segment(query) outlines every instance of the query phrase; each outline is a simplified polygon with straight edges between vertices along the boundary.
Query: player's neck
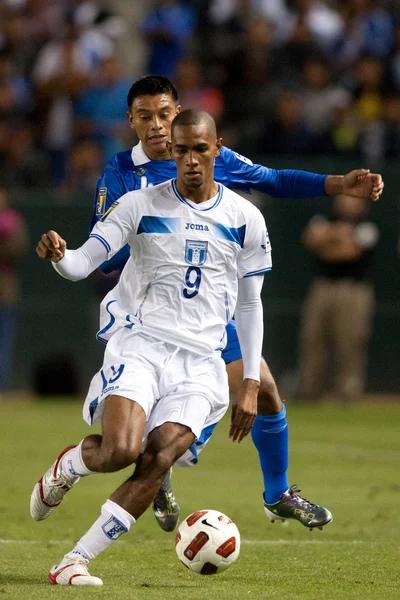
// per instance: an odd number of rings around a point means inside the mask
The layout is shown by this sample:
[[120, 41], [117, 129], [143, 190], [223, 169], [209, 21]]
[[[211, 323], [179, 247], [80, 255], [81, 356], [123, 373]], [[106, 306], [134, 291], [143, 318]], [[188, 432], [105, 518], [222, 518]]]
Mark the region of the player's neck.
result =
[[213, 180], [204, 184], [197, 188], [192, 188], [187, 186], [178, 178], [176, 182], [179, 193], [185, 198], [197, 204], [203, 203], [217, 195], [218, 191], [218, 184]]

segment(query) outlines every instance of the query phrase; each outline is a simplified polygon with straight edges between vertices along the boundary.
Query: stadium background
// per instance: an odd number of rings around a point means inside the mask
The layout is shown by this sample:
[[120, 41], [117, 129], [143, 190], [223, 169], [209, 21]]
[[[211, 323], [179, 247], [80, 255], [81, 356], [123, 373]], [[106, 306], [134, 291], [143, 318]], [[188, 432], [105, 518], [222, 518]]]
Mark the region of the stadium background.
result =
[[[398, 2], [357, 0], [220, 0], [150, 3], [125, 1], [3, 0], [0, 10], [0, 183], [8, 188], [11, 202], [26, 218], [31, 240], [29, 254], [21, 261], [22, 300], [18, 309], [20, 329], [10, 386], [19, 390], [32, 388], [40, 368], [64, 357], [73, 364], [79, 391], [84, 392], [89, 378], [100, 364], [102, 348], [95, 340], [99, 301], [108, 284], [97, 276], [76, 285], [62, 280], [38, 259], [33, 249], [41, 233], [53, 227], [65, 237], [72, 248], [84, 240], [91, 213], [95, 181], [111, 151], [127, 148], [135, 142], [124, 120], [126, 90], [136, 78], [152, 70], [170, 76], [177, 84], [183, 106], [201, 105], [214, 114], [226, 144], [257, 162], [276, 168], [299, 168], [324, 173], [342, 173], [361, 166], [381, 171], [386, 183], [383, 199], [372, 208], [371, 219], [378, 224], [381, 236], [371, 273], [375, 285], [378, 303], [370, 352], [368, 386], [370, 392], [399, 393], [400, 375], [397, 365], [400, 331], [398, 228], [400, 129], [400, 7]], [[264, 352], [281, 387], [290, 393], [295, 379], [299, 312], [314, 271], [313, 259], [301, 246], [300, 235], [308, 219], [317, 212], [329, 213], [330, 199], [279, 200], [256, 194], [252, 197], [265, 214], [273, 247], [274, 268], [264, 286], [265, 335]], [[176, 10], [176, 30], [170, 39], [171, 62], [166, 64], [164, 51], [149, 34], [156, 4], [161, 11]], [[64, 77], [66, 65], [48, 65], [64, 38], [74, 43], [85, 58], [72, 67], [75, 87], [49, 81], [53, 75]], [[98, 92], [104, 79], [104, 63], [109, 65], [115, 79], [109, 95]], [[56, 126], [49, 124], [49, 109], [61, 98]], [[311, 105], [325, 108], [318, 117], [308, 110]], [[109, 112], [103, 121], [100, 112], [102, 98]], [[118, 116], [108, 107], [114, 94]]]

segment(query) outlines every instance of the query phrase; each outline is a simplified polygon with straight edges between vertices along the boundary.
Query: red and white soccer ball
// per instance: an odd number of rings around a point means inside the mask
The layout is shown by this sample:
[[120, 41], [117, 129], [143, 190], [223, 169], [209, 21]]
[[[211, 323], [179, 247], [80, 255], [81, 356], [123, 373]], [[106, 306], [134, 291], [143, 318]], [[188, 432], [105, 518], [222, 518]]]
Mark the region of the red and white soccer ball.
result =
[[231, 519], [221, 512], [214, 510], [202, 510], [189, 515], [180, 525], [176, 534], [176, 553], [183, 564], [193, 572], [204, 575], [211, 575], [222, 571], [228, 568], [237, 560], [240, 550], [240, 534], [238, 529]]

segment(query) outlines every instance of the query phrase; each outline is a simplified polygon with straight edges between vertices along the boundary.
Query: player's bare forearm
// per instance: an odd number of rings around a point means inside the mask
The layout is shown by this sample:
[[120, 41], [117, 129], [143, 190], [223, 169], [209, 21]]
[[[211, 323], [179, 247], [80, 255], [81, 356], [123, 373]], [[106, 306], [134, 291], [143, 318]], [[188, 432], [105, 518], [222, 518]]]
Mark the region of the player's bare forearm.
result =
[[243, 382], [241, 387], [238, 392], [236, 402], [232, 409], [231, 425], [229, 435], [233, 442], [241, 442], [249, 433], [254, 423], [255, 418], [257, 414], [257, 401], [260, 382], [252, 379], [245, 379]]
[[64, 257], [67, 244], [65, 240], [56, 232], [52, 230], [42, 235], [40, 240], [36, 248], [36, 251], [39, 257], [45, 260], [52, 262], [58, 262]]
[[372, 173], [367, 169], [358, 169], [350, 172], [345, 175], [329, 175], [325, 181], [325, 190], [327, 194], [332, 196], [336, 195], [345, 194], [351, 196], [362, 198], [370, 198], [374, 201], [378, 200], [383, 193], [384, 185], [382, 177], [379, 173]]

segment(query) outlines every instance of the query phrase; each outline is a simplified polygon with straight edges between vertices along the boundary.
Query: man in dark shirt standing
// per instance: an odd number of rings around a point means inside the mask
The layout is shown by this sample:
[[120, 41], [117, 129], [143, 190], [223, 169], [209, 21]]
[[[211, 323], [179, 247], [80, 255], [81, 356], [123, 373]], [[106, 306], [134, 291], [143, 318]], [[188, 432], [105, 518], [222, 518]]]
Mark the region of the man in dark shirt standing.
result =
[[334, 377], [334, 393], [345, 399], [358, 398], [364, 392], [367, 349], [375, 303], [373, 285], [367, 280], [367, 272], [379, 235], [377, 227], [366, 219], [368, 207], [367, 200], [341, 195], [334, 198], [333, 215], [329, 220], [321, 216], [313, 216], [304, 233], [303, 244], [317, 257], [319, 274], [312, 284], [302, 311], [300, 336], [299, 395], [305, 397], [318, 397], [327, 391], [327, 375], [331, 372]]

